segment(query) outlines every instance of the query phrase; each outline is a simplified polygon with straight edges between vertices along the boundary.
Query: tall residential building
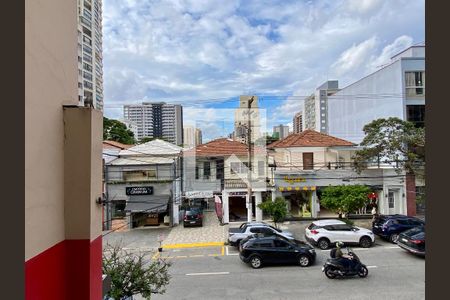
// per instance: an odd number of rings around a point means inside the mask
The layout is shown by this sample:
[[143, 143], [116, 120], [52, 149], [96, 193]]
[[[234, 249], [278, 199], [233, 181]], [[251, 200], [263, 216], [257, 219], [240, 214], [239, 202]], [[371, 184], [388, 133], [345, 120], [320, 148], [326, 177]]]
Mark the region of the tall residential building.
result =
[[81, 106], [92, 106], [97, 109], [103, 111], [103, 75], [102, 52], [102, 0], [78, 0], [78, 101]]
[[131, 121], [137, 124], [137, 134], [136, 138], [140, 140], [145, 137], [156, 138], [161, 138], [171, 143], [178, 145], [183, 144], [183, 113], [181, 105], [167, 104], [163, 102], [156, 102], [154, 103], [144, 102], [141, 104], [124, 106], [124, 119]]
[[425, 116], [425, 45], [421, 46], [412, 46], [392, 57], [389, 64], [367, 76], [351, 84], [328, 98], [328, 120], [329, 134], [359, 144], [364, 138], [363, 126], [376, 119], [394, 117], [413, 122], [418, 126], [424, 126]]
[[[248, 139], [248, 125], [249, 115], [250, 113], [251, 135], [251, 141], [254, 142], [262, 137], [261, 133], [260, 114], [258, 104], [258, 96], [250, 96], [246, 95], [244, 96], [240, 96], [240, 103], [239, 107], [235, 110], [234, 131], [233, 135], [233, 139], [239, 141], [243, 143], [247, 143]], [[249, 109], [248, 105], [249, 101], [253, 97], [253, 100]]]
[[304, 100], [303, 111], [303, 130], [307, 129], [311, 129], [319, 132], [328, 134], [328, 97], [339, 91], [337, 79], [332, 81], [328, 81], [324, 83], [315, 90], [314, 94], [308, 97]]
[[202, 144], [202, 131], [198, 128], [193, 127], [195, 126], [184, 126], [183, 131], [183, 141], [184, 146], [189, 147], [194, 147], [200, 144]]
[[293, 132], [294, 134], [299, 133], [303, 131], [303, 127], [302, 112], [297, 112], [299, 113], [296, 113], [293, 119]]
[[275, 126], [273, 128], [273, 134], [278, 136], [278, 137], [280, 140], [286, 138], [289, 134], [289, 126], [284, 125], [280, 124], [281, 125]]

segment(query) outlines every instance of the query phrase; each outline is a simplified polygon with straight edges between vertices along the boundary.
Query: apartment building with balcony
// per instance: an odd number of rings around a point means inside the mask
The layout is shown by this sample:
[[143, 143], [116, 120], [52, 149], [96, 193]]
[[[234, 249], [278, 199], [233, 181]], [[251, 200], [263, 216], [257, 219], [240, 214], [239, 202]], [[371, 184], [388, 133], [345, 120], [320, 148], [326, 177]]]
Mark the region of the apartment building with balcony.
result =
[[178, 145], [183, 145], [183, 110], [181, 105], [168, 104], [163, 102], [143, 102], [142, 104], [126, 105], [124, 107], [124, 119], [133, 122], [137, 127], [137, 134], [136, 139], [140, 140], [145, 137], [154, 138], [161, 138], [171, 143]]
[[303, 114], [302, 112], [297, 112], [293, 118], [293, 133], [299, 133], [303, 131]]
[[91, 106], [99, 110], [103, 111], [103, 76], [102, 29], [102, 0], [77, 0], [78, 24], [78, 101], [80, 106]]

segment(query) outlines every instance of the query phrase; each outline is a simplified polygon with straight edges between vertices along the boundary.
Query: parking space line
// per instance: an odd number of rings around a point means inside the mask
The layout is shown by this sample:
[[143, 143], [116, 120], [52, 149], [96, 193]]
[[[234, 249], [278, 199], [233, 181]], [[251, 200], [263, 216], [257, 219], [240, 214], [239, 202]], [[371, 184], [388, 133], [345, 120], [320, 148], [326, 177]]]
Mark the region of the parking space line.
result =
[[370, 268], [377, 268], [377, 266], [367, 266], [368, 270]]
[[206, 255], [191, 255], [188, 257], [203, 257]]
[[227, 245], [226, 247], [226, 254], [228, 257], [229, 254], [229, 250]]
[[189, 256], [176, 256], [176, 258], [187, 258]]
[[223, 246], [224, 244], [224, 242], [204, 242], [200, 243], [187, 243], [175, 244], [171, 244], [163, 245], [162, 249], [174, 249], [187, 248], [206, 247]]
[[184, 275], [190, 276], [194, 276], [209, 275], [226, 275], [231, 273], [229, 272], [212, 272], [208, 273], [188, 273]]
[[219, 254], [208, 254], [208, 256], [219, 256]]
[[225, 248], [226, 247], [222, 246], [221, 251], [221, 255], [224, 256], [224, 252]]
[[154, 260], [158, 258], [159, 258], [160, 254], [160, 252], [156, 252], [152, 257], [152, 260]]

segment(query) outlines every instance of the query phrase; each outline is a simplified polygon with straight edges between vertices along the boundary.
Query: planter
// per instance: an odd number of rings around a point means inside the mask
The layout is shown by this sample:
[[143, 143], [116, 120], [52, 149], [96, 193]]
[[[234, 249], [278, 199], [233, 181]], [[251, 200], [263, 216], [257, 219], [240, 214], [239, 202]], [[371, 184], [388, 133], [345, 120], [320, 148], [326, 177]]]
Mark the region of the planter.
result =
[[164, 224], [166, 225], [170, 225], [170, 216], [166, 215], [165, 217], [164, 215]]

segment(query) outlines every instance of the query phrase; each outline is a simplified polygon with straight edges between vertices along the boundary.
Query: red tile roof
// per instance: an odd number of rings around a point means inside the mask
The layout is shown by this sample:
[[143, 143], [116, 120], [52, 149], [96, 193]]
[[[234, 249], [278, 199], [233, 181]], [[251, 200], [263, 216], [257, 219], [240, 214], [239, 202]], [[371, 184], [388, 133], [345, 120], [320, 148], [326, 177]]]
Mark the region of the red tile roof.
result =
[[131, 145], [123, 144], [119, 142], [107, 140], [104, 140], [103, 143], [103, 149], [121, 149], [119, 150], [127, 149], [134, 146], [135, 145]]
[[322, 133], [312, 130], [307, 130], [296, 134], [292, 134], [281, 140], [274, 142], [267, 146], [267, 148], [276, 148], [299, 147], [321, 147], [344, 146], [356, 146], [351, 142], [341, 139]]
[[[199, 145], [192, 149], [185, 151], [185, 155], [191, 155], [195, 152], [195, 156], [220, 156], [241, 155], [248, 155], [248, 148], [246, 144], [226, 138], [221, 138], [209, 142], [204, 144]], [[266, 149], [257, 149], [256, 147], [252, 149], [256, 152], [264, 152]]]

